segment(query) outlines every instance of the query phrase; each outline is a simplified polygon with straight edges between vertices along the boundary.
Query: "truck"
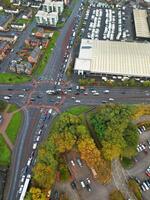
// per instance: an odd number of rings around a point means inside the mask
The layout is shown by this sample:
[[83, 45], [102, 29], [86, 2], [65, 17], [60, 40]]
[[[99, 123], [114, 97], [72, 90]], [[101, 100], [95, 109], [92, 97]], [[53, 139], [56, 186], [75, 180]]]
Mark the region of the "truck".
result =
[[24, 196], [25, 197], [28, 186], [31, 179], [31, 175], [29, 174], [28, 174], [23, 187], [22, 192], [20, 196], [19, 200], [24, 200]]
[[97, 174], [94, 168], [91, 168], [92, 173], [94, 178], [98, 177], [97, 176]]

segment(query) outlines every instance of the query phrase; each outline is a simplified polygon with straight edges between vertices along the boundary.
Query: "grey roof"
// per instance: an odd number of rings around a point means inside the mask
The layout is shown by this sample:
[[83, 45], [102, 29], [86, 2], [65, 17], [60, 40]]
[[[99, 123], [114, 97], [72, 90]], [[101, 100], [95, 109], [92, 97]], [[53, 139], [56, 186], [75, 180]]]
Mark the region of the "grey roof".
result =
[[8, 20], [11, 16], [12, 15], [8, 15], [0, 14], [0, 26], [3, 26]]
[[1, 43], [0, 41], [0, 49], [3, 49], [8, 43], [6, 41], [2, 41]]
[[[88, 71], [92, 73], [113, 74], [118, 74], [141, 77], [150, 77], [150, 44], [148, 43], [126, 42], [106, 41], [102, 40], [96, 40], [82, 39], [80, 47], [79, 57], [76, 60], [74, 69], [78, 71]], [[85, 48], [85, 46], [90, 47], [92, 48]]]
[[33, 51], [32, 51], [30, 56], [33, 58], [34, 58], [38, 57], [36, 56], [39, 55], [40, 51], [41, 51], [39, 47], [35, 47]]

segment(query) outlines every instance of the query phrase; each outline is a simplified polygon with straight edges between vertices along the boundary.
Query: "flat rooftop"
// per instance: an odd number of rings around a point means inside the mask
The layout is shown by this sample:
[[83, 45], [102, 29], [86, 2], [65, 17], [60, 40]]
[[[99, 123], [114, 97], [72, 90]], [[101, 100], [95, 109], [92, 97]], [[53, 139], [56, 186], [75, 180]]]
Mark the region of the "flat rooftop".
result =
[[147, 16], [148, 18], [147, 12], [146, 10], [136, 9], [133, 10], [134, 20], [135, 26], [136, 36], [139, 37], [146, 38], [150, 38], [150, 30], [148, 25]]
[[86, 71], [91, 73], [108, 74], [112, 74], [129, 76], [146, 77], [150, 77], [150, 44], [148, 43], [125, 42], [110, 41], [98, 40], [82, 39], [80, 47], [79, 57], [77, 58], [76, 59], [75, 63], [74, 70], [79, 71]]

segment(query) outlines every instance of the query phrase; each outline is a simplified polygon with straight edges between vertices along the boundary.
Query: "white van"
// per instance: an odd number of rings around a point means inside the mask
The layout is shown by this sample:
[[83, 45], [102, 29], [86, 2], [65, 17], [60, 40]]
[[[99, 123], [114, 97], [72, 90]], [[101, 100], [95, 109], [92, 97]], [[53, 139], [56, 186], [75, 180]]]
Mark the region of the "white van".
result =
[[37, 143], [34, 143], [33, 145], [33, 149], [36, 149], [37, 147]]
[[85, 184], [82, 180], [80, 183], [81, 183], [82, 188], [85, 188]]
[[51, 114], [52, 114], [52, 109], [49, 109], [48, 113]]

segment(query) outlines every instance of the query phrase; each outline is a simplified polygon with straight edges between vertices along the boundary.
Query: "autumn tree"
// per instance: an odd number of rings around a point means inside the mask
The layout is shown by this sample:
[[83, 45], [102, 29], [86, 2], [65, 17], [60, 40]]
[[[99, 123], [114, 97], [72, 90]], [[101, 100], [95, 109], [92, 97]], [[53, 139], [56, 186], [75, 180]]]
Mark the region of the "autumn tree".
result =
[[75, 135], [74, 135], [68, 131], [69, 132], [64, 132], [53, 136], [53, 139], [57, 149], [59, 153], [63, 153], [71, 150], [76, 141], [76, 139]]
[[48, 189], [49, 189], [54, 182], [55, 180], [55, 170], [51, 168], [51, 167], [39, 162], [38, 162], [33, 169], [33, 179], [36, 185], [41, 188]]
[[32, 200], [47, 200], [46, 195], [45, 197], [44, 193], [42, 193], [41, 189], [33, 187], [31, 187], [29, 193], [30, 191], [31, 197], [32, 195]]
[[125, 199], [122, 193], [118, 190], [114, 190], [110, 193], [109, 198], [109, 200], [125, 200]]
[[111, 175], [111, 168], [109, 164], [103, 159], [100, 152], [95, 145], [94, 141], [88, 136], [81, 140], [79, 140], [78, 145], [78, 149], [80, 153], [82, 159], [86, 161], [87, 165], [91, 168], [94, 168], [97, 173], [98, 178], [101, 183], [106, 183], [110, 181]]

